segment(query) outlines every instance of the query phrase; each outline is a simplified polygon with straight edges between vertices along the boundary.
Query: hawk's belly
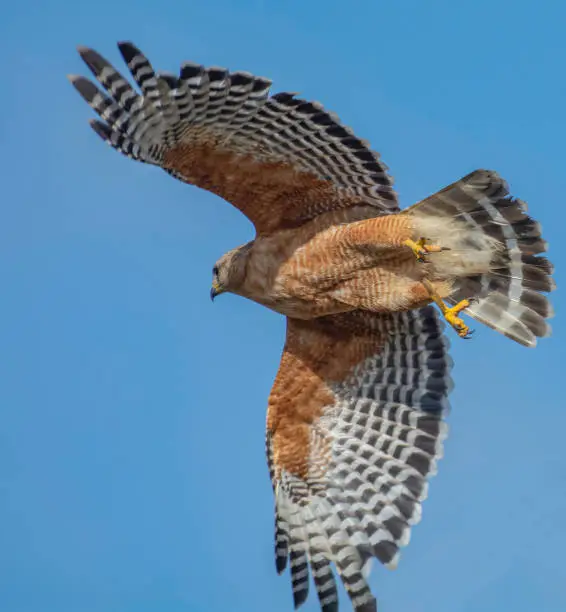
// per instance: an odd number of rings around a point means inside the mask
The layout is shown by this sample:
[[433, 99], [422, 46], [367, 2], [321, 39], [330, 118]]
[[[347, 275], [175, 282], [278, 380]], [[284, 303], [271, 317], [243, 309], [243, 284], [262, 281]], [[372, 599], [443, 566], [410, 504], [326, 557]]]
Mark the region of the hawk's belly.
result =
[[295, 232], [288, 231], [255, 240], [248, 261], [244, 295], [279, 313], [298, 319], [308, 319], [361, 309], [376, 312], [387, 312], [407, 310], [424, 305], [430, 301], [429, 294], [422, 282], [432, 269], [418, 261], [412, 251], [403, 244], [406, 237], [411, 235], [411, 220], [398, 214], [320, 228], [314, 222]]
[[279, 313], [293, 318], [308, 319], [357, 310], [365, 310], [375, 312], [386, 312], [406, 310], [422, 306], [430, 302], [429, 293], [421, 282], [425, 275], [422, 267], [410, 260], [406, 262], [388, 262], [368, 268], [344, 272], [341, 276], [339, 268], [335, 277], [331, 281], [311, 273], [297, 277], [277, 278], [272, 287], [262, 295], [253, 296], [252, 299]]

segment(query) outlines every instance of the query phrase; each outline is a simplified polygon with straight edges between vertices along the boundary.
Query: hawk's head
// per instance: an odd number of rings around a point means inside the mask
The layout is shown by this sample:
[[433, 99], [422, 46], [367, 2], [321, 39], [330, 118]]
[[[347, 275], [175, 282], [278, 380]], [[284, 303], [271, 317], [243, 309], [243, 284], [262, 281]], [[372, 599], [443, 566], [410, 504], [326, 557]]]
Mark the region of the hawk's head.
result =
[[210, 294], [212, 301], [218, 295], [226, 292], [239, 293], [239, 289], [243, 283], [245, 278], [247, 254], [252, 243], [248, 243], [232, 250], [221, 257], [216, 263], [213, 268], [213, 276]]

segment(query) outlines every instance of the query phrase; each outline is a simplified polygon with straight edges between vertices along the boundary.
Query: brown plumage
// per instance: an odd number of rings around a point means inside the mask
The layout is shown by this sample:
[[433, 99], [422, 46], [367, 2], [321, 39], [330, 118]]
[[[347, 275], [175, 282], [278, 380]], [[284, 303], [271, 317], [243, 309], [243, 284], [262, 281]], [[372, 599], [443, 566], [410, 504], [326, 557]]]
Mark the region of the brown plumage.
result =
[[267, 406], [267, 455], [275, 495], [276, 567], [281, 572], [289, 560], [295, 607], [307, 599], [309, 567], [323, 612], [336, 612], [339, 602], [330, 563], [334, 563], [357, 612], [373, 612], [377, 606], [365, 579], [372, 556], [394, 568], [400, 547], [408, 543], [411, 526], [419, 521], [421, 504], [427, 494], [427, 478], [434, 473], [447, 429], [442, 417], [448, 406], [451, 362], [437, 312], [430, 304], [434, 300], [461, 336], [466, 332], [456, 313], [465, 305], [467, 314], [528, 347], [549, 333], [550, 302], [540, 293], [553, 290], [552, 265], [540, 255], [546, 248], [538, 224], [527, 216], [525, 203], [509, 197], [505, 182], [494, 172], [478, 170], [401, 213], [387, 170], [377, 154], [319, 105], [285, 93], [269, 96], [270, 80], [248, 74], [184, 63], [179, 76], [156, 74], [145, 56], [130, 43], [119, 43], [120, 50], [142, 92], [141, 96], [99, 53], [82, 47], [79, 52], [107, 93], [82, 77], [70, 77], [75, 87], [104, 121], [92, 121], [93, 129], [114, 148], [132, 158], [161, 167], [175, 177], [224, 197], [254, 222], [256, 239], [227, 253], [214, 267], [212, 297], [227, 290], [254, 300], [287, 316], [287, 336], [280, 366]]

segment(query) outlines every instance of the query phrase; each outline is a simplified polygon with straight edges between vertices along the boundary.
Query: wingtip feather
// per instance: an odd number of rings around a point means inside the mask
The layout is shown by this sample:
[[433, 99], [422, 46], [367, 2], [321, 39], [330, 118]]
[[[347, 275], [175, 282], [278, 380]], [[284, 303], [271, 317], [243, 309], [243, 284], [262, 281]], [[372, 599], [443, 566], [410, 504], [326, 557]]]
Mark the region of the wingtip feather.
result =
[[278, 575], [280, 575], [285, 571], [287, 564], [287, 557], [278, 557], [280, 556], [276, 557], [276, 571]]
[[104, 59], [98, 52], [91, 48], [83, 45], [78, 45], [77, 50], [79, 54], [83, 60], [92, 71], [95, 68], [97, 64], [103, 64], [108, 63]]
[[121, 54], [125, 61], [128, 65], [136, 55], [143, 55], [138, 47], [130, 41], [118, 41], [117, 45]]
[[92, 102], [92, 98], [99, 92], [98, 88], [88, 79], [80, 75], [68, 75], [69, 80], [73, 86], [78, 92], [89, 104]]
[[104, 123], [98, 120], [94, 119], [89, 119], [89, 123], [90, 127], [94, 130], [101, 139], [110, 144], [110, 128]]
[[355, 612], [377, 612], [377, 602], [375, 598], [370, 599], [372, 600], [366, 602], [361, 605], [357, 606], [355, 606]]

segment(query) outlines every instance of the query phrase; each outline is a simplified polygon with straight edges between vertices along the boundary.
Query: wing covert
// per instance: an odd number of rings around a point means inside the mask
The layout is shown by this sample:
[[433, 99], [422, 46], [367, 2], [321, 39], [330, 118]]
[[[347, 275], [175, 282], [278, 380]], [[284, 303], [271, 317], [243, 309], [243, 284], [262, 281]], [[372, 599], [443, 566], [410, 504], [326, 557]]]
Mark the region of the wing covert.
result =
[[303, 100], [288, 92], [269, 96], [271, 80], [244, 72], [232, 72], [216, 67], [207, 68], [188, 62], [182, 65], [179, 76], [167, 73], [156, 73], [147, 58], [131, 43], [122, 42], [119, 48], [141, 93], [137, 92], [114, 67], [94, 50], [79, 46], [79, 53], [105, 91], [100, 90], [85, 77], [71, 76], [71, 81], [80, 94], [101, 117], [103, 121], [91, 121], [92, 128], [111, 146], [128, 157], [159, 166], [175, 177], [221, 196], [242, 211], [254, 224], [258, 233], [268, 233], [280, 228], [299, 225], [324, 212], [361, 204], [373, 207], [376, 215], [398, 211], [392, 180], [378, 155], [341, 123], [336, 115], [325, 110], [320, 104]]

